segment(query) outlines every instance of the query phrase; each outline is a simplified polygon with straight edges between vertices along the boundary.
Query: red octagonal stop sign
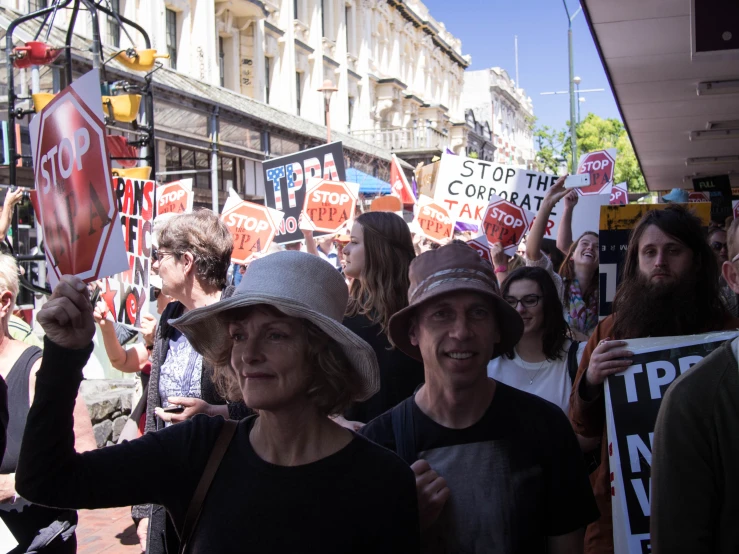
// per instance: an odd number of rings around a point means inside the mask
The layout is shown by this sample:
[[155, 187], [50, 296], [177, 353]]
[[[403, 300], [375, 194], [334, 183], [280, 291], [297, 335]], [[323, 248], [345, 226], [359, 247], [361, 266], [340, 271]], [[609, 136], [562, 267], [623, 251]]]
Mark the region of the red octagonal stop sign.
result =
[[229, 229], [234, 239], [234, 246], [232, 257], [233, 263], [247, 264], [257, 255], [267, 250], [271, 244], [278, 229], [283, 213], [264, 206], [246, 201], [243, 201], [221, 215], [221, 218]]
[[490, 203], [483, 216], [482, 223], [482, 229], [486, 236], [490, 245], [500, 242], [508, 255], [512, 255], [528, 230], [533, 222], [534, 213], [515, 205], [507, 200], [500, 199]]
[[580, 163], [577, 174], [590, 173], [590, 186], [576, 189], [582, 195], [600, 194], [607, 192], [608, 187], [613, 184], [615, 165], [615, 153], [613, 156], [607, 149], [586, 154], [580, 159]]
[[301, 215], [300, 228], [310, 230], [329, 233], [335, 233], [345, 225], [350, 227], [353, 220], [359, 191], [359, 185], [354, 183], [313, 178], [308, 182], [304, 205]]
[[[103, 114], [101, 109], [93, 110], [81, 96], [89, 84], [83, 77], [57, 95], [39, 114], [32, 124], [32, 131], [35, 136], [34, 163], [37, 200], [44, 232], [44, 242], [52, 270], [58, 279], [64, 274], [72, 274], [88, 281], [98, 278], [106, 247], [115, 225], [117, 206], [114, 199], [109, 159], [106, 145], [104, 123], [97, 113]], [[95, 88], [99, 85], [95, 77]]]
[[194, 199], [194, 194], [192, 190], [187, 188], [181, 181], [177, 181], [158, 186], [156, 191], [157, 199], [157, 215], [168, 213], [178, 214], [192, 211]]
[[429, 200], [428, 202], [419, 203], [419, 209], [416, 217], [416, 221], [425, 236], [435, 242], [439, 243], [443, 243], [453, 236], [454, 228], [454, 222], [451, 218], [447, 209], [441, 205]]

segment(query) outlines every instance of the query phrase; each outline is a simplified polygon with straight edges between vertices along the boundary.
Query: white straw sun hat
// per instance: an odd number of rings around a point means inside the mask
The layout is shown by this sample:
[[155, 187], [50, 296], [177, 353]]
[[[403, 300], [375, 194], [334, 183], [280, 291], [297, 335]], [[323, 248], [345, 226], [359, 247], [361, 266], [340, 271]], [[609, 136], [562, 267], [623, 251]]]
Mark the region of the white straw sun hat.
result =
[[354, 401], [367, 400], [379, 390], [380, 383], [378, 363], [373, 348], [342, 324], [348, 298], [348, 290], [344, 280], [334, 266], [314, 255], [297, 251], [282, 251], [252, 261], [240, 283], [231, 297], [205, 307], [193, 309], [170, 323], [185, 335], [193, 348], [207, 359], [212, 360], [227, 346], [228, 336], [227, 325], [219, 314], [228, 310], [262, 304], [271, 305], [286, 315], [310, 321], [338, 343], [351, 365], [347, 370], [355, 371], [361, 379], [361, 389]]

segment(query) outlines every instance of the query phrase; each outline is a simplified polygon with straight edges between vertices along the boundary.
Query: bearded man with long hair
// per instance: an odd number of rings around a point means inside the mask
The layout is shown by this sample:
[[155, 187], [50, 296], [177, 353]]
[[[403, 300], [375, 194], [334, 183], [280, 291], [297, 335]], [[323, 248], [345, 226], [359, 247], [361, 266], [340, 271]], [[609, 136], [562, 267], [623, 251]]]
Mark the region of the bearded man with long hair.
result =
[[683, 207], [677, 205], [647, 212], [638, 223], [630, 238], [621, 282], [613, 304], [613, 313], [598, 324], [585, 349], [570, 400], [570, 416], [575, 432], [586, 437], [602, 437], [600, 466], [589, 475], [601, 515], [600, 519], [588, 527], [585, 540], [585, 554], [605, 554], [613, 552], [613, 532], [603, 384], [607, 376], [623, 371], [631, 365], [631, 352], [624, 348], [626, 339], [694, 334], [739, 327], [739, 321], [726, 312], [720, 299], [718, 290], [719, 276], [713, 253], [707, 241], [699, 219]]

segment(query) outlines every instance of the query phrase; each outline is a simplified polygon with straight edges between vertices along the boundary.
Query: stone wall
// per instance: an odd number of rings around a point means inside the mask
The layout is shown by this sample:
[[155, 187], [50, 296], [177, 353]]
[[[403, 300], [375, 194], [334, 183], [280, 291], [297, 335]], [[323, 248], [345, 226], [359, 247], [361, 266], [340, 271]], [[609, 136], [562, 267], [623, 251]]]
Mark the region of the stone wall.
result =
[[140, 380], [108, 380], [97, 379], [82, 381], [81, 390], [89, 412], [98, 449], [117, 443], [122, 430], [141, 395], [141, 387]]

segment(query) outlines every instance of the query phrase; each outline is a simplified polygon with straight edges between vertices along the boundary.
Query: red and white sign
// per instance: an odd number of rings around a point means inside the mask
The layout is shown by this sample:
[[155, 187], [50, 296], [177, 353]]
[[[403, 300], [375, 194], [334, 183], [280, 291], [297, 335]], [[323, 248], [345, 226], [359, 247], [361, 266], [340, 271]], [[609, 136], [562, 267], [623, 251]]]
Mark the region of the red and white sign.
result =
[[628, 204], [628, 188], [627, 182], [622, 182], [613, 186], [610, 197], [610, 205], [624, 205]]
[[184, 179], [157, 186], [157, 215], [168, 213], [178, 214], [191, 212], [193, 208], [194, 196], [192, 189], [192, 179]]
[[32, 121], [29, 127], [34, 164], [37, 214], [43, 227], [45, 252], [49, 268], [48, 276], [53, 288], [63, 274], [71, 274], [89, 282], [124, 271], [128, 268], [119, 215], [111, 179], [111, 172], [102, 107], [99, 71], [93, 70], [84, 75], [59, 93]]
[[400, 163], [395, 154], [392, 154], [392, 158], [390, 168], [391, 194], [399, 198], [404, 205], [414, 205], [416, 202], [412, 189], [407, 180], [404, 173], [401, 168]]
[[614, 147], [606, 150], [590, 152], [581, 156], [577, 172], [579, 174], [590, 173], [591, 185], [587, 187], [577, 188], [579, 194], [583, 196], [597, 194], [611, 194], [611, 188], [613, 184], [617, 151]]
[[710, 196], [708, 192], [691, 191], [693, 192], [689, 192], [688, 198], [688, 202], [690, 203], [707, 202], [711, 202]]
[[500, 242], [508, 256], [515, 254], [518, 245], [529, 230], [533, 222], [535, 214], [497, 196], [492, 199], [483, 216], [482, 223], [482, 229], [490, 245]]
[[234, 238], [234, 248], [232, 254], [232, 262], [240, 264], [246, 264], [269, 248], [276, 234], [284, 216], [283, 212], [261, 205], [246, 201], [229, 206], [220, 217], [226, 225]]
[[343, 226], [352, 224], [359, 193], [359, 184], [348, 182], [312, 178], [308, 180], [304, 204], [299, 224], [300, 229], [330, 233], [335, 233]]
[[493, 263], [492, 257], [489, 244], [486, 236], [484, 234], [473, 238], [466, 242], [471, 247], [476, 250], [481, 257], [492, 265]]
[[448, 210], [441, 205], [425, 195], [419, 196], [418, 211], [415, 220], [423, 235], [427, 238], [437, 243], [443, 244], [452, 238], [454, 230], [454, 221], [450, 216]]

